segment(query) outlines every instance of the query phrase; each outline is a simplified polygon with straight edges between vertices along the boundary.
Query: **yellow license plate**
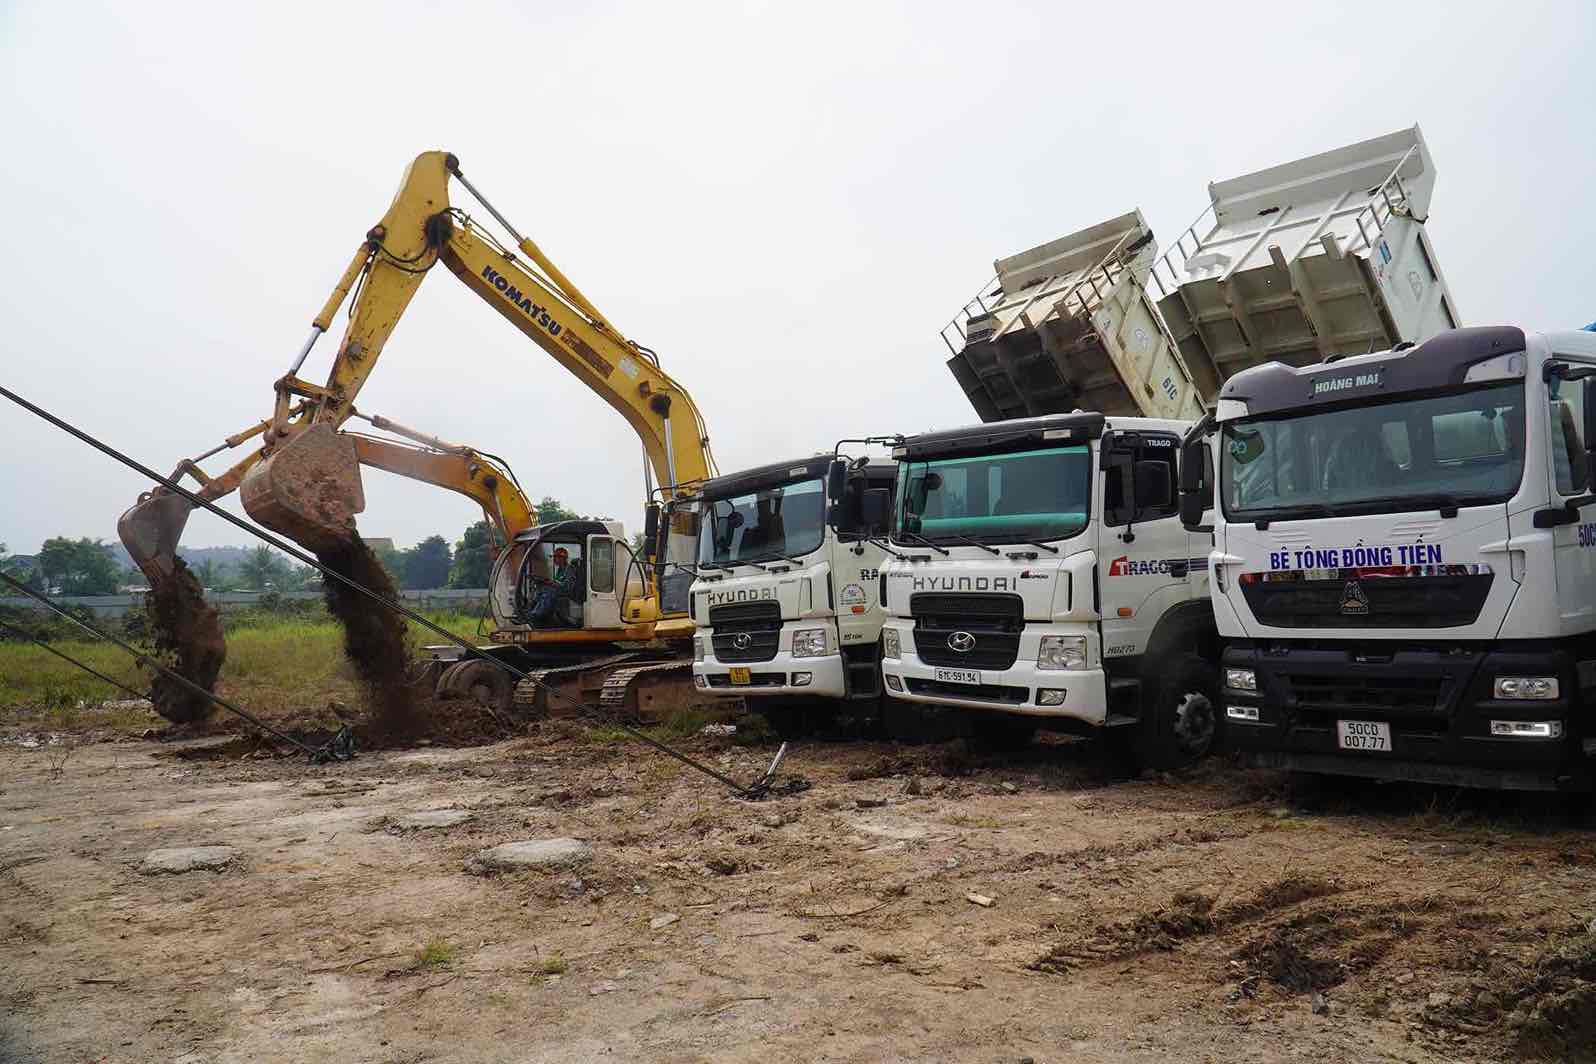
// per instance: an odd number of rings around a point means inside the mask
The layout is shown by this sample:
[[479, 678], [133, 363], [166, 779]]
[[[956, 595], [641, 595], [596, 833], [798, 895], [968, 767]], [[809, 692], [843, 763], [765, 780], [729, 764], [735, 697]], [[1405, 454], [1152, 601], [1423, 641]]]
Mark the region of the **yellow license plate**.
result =
[[749, 668], [745, 667], [734, 667], [729, 670], [731, 683], [735, 685], [747, 685], [751, 683], [751, 673]]

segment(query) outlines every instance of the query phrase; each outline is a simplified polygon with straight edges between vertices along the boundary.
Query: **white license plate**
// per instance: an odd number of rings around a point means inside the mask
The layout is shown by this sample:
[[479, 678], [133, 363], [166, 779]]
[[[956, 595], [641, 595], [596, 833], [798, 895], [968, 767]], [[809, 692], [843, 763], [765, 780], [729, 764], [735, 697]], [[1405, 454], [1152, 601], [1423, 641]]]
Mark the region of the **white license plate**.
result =
[[1363, 752], [1392, 752], [1390, 725], [1383, 722], [1357, 721], [1344, 721], [1337, 721], [1338, 746], [1342, 749]]
[[938, 681], [972, 685], [979, 685], [981, 681], [980, 673], [976, 671], [937, 668], [935, 672], [935, 679]]

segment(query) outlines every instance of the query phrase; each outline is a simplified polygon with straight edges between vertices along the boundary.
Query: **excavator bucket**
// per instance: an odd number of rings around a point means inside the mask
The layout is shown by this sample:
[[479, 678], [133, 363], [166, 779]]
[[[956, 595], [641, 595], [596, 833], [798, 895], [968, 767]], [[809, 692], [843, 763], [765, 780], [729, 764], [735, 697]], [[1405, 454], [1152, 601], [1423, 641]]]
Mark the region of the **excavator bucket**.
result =
[[176, 547], [194, 505], [186, 499], [163, 489], [143, 496], [119, 518], [117, 528], [119, 537], [135, 563], [153, 585], [173, 576], [176, 560]]
[[349, 543], [357, 535], [354, 517], [364, 509], [364, 495], [354, 441], [324, 423], [308, 427], [266, 459], [250, 469], [240, 485], [240, 499], [249, 517], [318, 554]]

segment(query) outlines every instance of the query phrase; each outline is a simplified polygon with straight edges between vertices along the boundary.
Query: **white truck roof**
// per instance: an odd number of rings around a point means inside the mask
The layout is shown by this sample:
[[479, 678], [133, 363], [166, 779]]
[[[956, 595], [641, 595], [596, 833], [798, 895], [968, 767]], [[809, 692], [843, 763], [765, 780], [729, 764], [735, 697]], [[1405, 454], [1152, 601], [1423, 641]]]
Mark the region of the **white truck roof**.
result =
[[1418, 125], [1209, 185], [1210, 205], [1155, 265], [1152, 275], [1160, 309], [1186, 361], [1206, 390], [1243, 368], [1272, 360], [1299, 366], [1329, 357], [1389, 349], [1402, 341], [1418, 342], [1461, 323], [1424, 229], [1436, 172]]
[[1185, 419], [1201, 417], [1204, 399], [1144, 289], [1157, 252], [1153, 234], [1138, 209], [994, 262], [995, 277], [942, 331], [952, 355], [947, 364], [984, 422], [1084, 410]]

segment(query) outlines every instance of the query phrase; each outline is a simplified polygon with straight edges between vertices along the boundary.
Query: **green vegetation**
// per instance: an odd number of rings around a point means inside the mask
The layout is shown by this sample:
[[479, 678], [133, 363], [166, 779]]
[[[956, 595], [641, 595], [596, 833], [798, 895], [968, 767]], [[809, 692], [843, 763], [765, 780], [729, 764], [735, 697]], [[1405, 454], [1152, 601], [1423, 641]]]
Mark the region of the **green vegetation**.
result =
[[457, 948], [444, 939], [436, 938], [427, 942], [416, 954], [415, 967], [429, 969], [447, 967], [453, 964], [457, 955]]
[[568, 970], [568, 963], [561, 955], [552, 955], [543, 961], [540, 968], [541, 975], [564, 975]]
[[[217, 691], [252, 711], [269, 716], [323, 709], [331, 699], [358, 706], [360, 696], [342, 651], [341, 629], [315, 602], [279, 612], [254, 610], [223, 615], [229, 649]], [[0, 725], [25, 721], [68, 727], [93, 720], [98, 711], [77, 708], [131, 697], [29, 642], [0, 642]], [[107, 643], [83, 640], [52, 629], [45, 633], [54, 647], [138, 691], [147, 690], [148, 680], [125, 653]], [[467, 640], [476, 637], [478, 617], [439, 611], [422, 615]], [[161, 723], [152, 713], [127, 712], [103, 723], [121, 730], [141, 730]], [[434, 634], [411, 625], [414, 646], [441, 641]], [[136, 614], [123, 625], [124, 637], [136, 624]]]

